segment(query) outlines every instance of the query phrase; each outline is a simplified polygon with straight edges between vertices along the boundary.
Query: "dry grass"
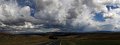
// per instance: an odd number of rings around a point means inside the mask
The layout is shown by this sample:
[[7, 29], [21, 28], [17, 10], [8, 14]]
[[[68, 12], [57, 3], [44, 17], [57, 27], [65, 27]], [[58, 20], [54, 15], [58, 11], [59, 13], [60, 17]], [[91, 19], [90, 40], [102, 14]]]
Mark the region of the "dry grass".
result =
[[[109, 41], [111, 45], [112, 44], [115, 45], [116, 44], [120, 44], [119, 41], [120, 43], [120, 35], [118, 34], [112, 35], [114, 34], [110, 35], [105, 35], [101, 34], [103, 35], [98, 34], [100, 35], [94, 34], [91, 35], [85, 35], [81, 36], [79, 35], [65, 36], [61, 37], [63, 36], [58, 37], [58, 38], [62, 43], [64, 45], [79, 45], [79, 44], [83, 45], [87, 45], [92, 44], [90, 45], [96, 44], [97, 45], [99, 44], [103, 45], [100, 43], [104, 43], [105, 45], [109, 45]], [[0, 34], [0, 45], [36, 45], [40, 44], [45, 43], [51, 40], [50, 38], [49, 40], [49, 36], [45, 36], [35, 35], [12, 35], [1, 33]]]
[[22, 35], [14, 35], [4, 34], [0, 34], [0, 45], [37, 45], [35, 44], [43, 43], [49, 41], [48, 37], [47, 36], [41, 37], [43, 36], [30, 35], [32, 36]]

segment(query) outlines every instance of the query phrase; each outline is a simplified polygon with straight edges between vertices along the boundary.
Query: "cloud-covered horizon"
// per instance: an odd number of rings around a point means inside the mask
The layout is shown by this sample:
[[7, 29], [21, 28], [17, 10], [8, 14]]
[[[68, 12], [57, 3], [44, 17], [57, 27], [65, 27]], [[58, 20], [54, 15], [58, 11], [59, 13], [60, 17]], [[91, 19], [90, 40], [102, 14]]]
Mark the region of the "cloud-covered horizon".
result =
[[[19, 0], [0, 0], [0, 24], [1, 22], [0, 29], [3, 30], [17, 30], [17, 32], [21, 31], [25, 32], [29, 31], [27, 32], [86, 32], [103, 31], [113, 31], [115, 32], [120, 31], [120, 13], [120, 0]], [[5, 28], [8, 27], [9, 29]]]

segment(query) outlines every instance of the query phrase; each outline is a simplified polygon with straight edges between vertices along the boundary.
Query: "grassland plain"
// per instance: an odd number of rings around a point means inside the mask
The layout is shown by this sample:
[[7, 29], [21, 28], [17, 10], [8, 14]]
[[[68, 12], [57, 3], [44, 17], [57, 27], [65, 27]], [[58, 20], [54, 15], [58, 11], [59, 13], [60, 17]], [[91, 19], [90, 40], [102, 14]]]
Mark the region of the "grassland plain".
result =
[[66, 36], [58, 36], [58, 38], [56, 39], [49, 39], [49, 36], [48, 35], [44, 36], [36, 35], [16, 35], [4, 34], [0, 34], [0, 45], [61, 45], [59, 44], [64, 45], [120, 45], [120, 35], [119, 34], [117, 35], [106, 35], [106, 36], [102, 34], [100, 35], [101, 34], [97, 35], [98, 34], [90, 35], [80, 36], [76, 35]]

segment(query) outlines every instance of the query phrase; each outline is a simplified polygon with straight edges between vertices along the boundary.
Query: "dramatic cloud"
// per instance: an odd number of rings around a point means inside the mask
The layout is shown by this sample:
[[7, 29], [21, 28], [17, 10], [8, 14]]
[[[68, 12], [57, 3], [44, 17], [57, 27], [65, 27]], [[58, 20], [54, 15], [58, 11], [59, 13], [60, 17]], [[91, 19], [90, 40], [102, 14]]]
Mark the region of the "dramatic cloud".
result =
[[[6, 30], [9, 30], [5, 28], [4, 27], [8, 27], [12, 30], [22, 30], [22, 32], [55, 32], [59, 31], [68, 32], [85, 32], [102, 31], [120, 31], [120, 22], [119, 24], [120, 20], [119, 21], [120, 17], [120, 7], [119, 9], [120, 5], [120, 0], [34, 0], [31, 2], [28, 0], [24, 0], [25, 5], [23, 4], [25, 6], [22, 6], [20, 5], [18, 0], [6, 0], [8, 1], [4, 0], [1, 0], [0, 3], [0, 17], [1, 27], [3, 31], [3, 27], [5, 31]], [[96, 19], [97, 16], [101, 16], [102, 17], [97, 20]], [[31, 3], [35, 3], [34, 6], [30, 6], [33, 4]], [[31, 8], [33, 7], [37, 7], [35, 9]], [[31, 4], [31, 5], [27, 5], [27, 4]], [[34, 9], [34, 13], [32, 12]], [[104, 21], [99, 21], [102, 20]], [[34, 14], [31, 14], [32, 13]]]

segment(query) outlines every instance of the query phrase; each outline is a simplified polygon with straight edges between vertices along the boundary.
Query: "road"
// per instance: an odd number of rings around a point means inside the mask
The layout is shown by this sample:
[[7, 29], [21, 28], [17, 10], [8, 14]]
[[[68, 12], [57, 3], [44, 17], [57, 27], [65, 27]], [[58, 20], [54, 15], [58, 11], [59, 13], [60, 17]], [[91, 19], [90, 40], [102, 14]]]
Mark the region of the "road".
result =
[[61, 41], [56, 39], [54, 41], [53, 39], [49, 41], [41, 44], [37, 44], [40, 45], [61, 45]]

